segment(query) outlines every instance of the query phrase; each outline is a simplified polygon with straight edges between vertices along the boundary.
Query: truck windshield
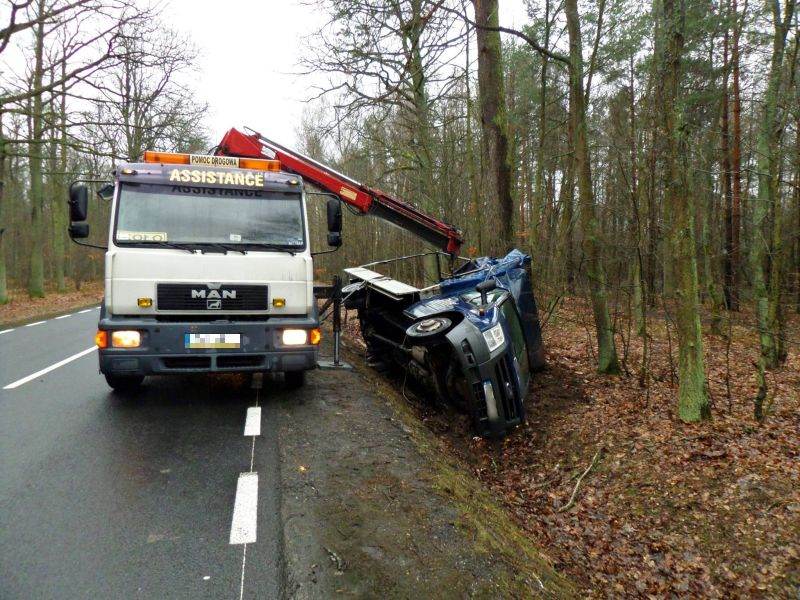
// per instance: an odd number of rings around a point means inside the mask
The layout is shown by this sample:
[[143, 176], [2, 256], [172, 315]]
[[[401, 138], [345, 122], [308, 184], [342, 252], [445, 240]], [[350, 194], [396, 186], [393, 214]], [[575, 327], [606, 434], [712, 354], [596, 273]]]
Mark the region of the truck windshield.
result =
[[142, 244], [164, 242], [179, 244], [217, 244], [251, 246], [257, 250], [259, 245], [300, 249], [306, 246], [300, 193], [245, 189], [210, 188], [176, 185], [126, 183], [122, 184], [118, 202], [115, 236], [115, 242], [119, 244]]

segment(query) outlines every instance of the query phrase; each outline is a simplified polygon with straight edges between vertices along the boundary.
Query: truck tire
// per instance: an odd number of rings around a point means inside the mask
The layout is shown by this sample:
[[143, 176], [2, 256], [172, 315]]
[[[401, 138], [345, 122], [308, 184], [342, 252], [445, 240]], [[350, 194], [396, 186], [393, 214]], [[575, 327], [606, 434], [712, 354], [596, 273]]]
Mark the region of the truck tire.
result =
[[109, 386], [115, 391], [121, 393], [127, 393], [135, 391], [140, 387], [144, 379], [144, 376], [138, 375], [134, 375], [126, 376], [105, 374], [105, 378]]
[[305, 383], [305, 378], [306, 372], [301, 370], [299, 371], [288, 371], [284, 373], [285, 385], [287, 389], [298, 389], [302, 387]]

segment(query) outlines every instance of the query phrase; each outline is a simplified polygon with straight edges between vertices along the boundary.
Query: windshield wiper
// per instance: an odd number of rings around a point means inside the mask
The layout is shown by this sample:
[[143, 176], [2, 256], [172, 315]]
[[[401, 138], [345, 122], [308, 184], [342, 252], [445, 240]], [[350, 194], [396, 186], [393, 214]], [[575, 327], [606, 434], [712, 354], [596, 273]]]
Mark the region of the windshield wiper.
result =
[[245, 244], [247, 247], [284, 252], [288, 253], [293, 256], [298, 252], [281, 245], [265, 243], [251, 243], [249, 242]]
[[163, 247], [175, 249], [185, 250], [193, 254], [196, 252], [197, 248], [186, 244], [182, 244], [173, 242], [161, 241], [148, 241], [146, 242], [138, 242], [136, 245]]
[[204, 247], [211, 247], [220, 249], [225, 255], [229, 251], [238, 252], [244, 255], [247, 254], [247, 251], [243, 249], [236, 246], [222, 243], [201, 242], [197, 244], [201, 246], [201, 253], [206, 251], [202, 249]]

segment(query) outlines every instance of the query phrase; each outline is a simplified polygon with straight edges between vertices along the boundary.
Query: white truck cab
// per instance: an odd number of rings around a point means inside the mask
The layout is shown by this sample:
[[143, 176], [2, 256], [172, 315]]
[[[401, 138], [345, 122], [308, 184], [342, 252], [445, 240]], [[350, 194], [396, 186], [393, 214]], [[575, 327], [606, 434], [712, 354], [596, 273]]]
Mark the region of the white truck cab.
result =
[[[198, 155], [146, 152], [143, 163], [124, 163], [115, 170], [110, 227], [105, 262], [105, 292], [96, 339], [100, 369], [111, 387], [122, 391], [137, 387], [146, 375], [242, 371], [282, 371], [289, 386], [302, 386], [305, 371], [316, 367], [320, 334], [313, 284], [313, 260], [310, 250], [306, 198], [302, 178], [280, 171], [279, 161]], [[77, 241], [88, 236], [87, 214], [88, 192], [85, 184], [77, 182], [70, 187], [70, 236]], [[338, 204], [329, 210], [329, 244], [340, 245], [341, 210]]]

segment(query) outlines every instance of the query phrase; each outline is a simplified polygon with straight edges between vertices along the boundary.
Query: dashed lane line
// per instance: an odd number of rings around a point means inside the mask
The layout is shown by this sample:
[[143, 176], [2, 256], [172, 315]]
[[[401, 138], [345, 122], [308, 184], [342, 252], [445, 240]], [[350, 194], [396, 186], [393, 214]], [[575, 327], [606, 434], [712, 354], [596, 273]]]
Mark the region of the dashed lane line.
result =
[[258, 491], [258, 473], [254, 472], [240, 473], [238, 481], [230, 534], [229, 544], [247, 544], [256, 542]]
[[[255, 406], [248, 408], [244, 436], [251, 436], [250, 474], [255, 475], [256, 479], [255, 491], [256, 497], [255, 503], [256, 505], [252, 512], [253, 524], [253, 543], [256, 537], [257, 509], [257, 473], [254, 472], [254, 464], [255, 444], [256, 438], [260, 433], [261, 411], [259, 402], [260, 396], [260, 391], [263, 386], [263, 373], [257, 373], [253, 375], [251, 387], [255, 390]], [[239, 596], [239, 600], [243, 600], [245, 583], [247, 547], [248, 543], [242, 543], [242, 557]], [[248, 423], [250, 423], [250, 433], [254, 430], [257, 424], [258, 432], [255, 434], [248, 434]], [[232, 525], [231, 538], [231, 543], [233, 543], [233, 527]], [[238, 493], [239, 489], [237, 484], [237, 503], [239, 497]], [[236, 511], [234, 508], [234, 521], [236, 516]], [[239, 481], [241, 482], [241, 478], [244, 473], [240, 475]]]
[[[46, 323], [52, 320], [58, 320], [63, 319], [80, 314], [83, 314], [98, 310], [101, 307], [97, 306], [72, 313], [71, 313], [58, 316], [51, 319], [39, 321], [31, 323], [24, 325], [24, 327], [30, 327]], [[16, 328], [8, 328], [10, 329], [0, 330], [0, 335], [11, 332], [16, 330]]]
[[261, 427], [261, 406], [248, 407], [244, 431], [244, 436], [259, 436]]
[[67, 364], [97, 350], [97, 346], [93, 346], [66, 358], [58, 362], [7, 385], [3, 389], [5, 390], [14, 389]]

